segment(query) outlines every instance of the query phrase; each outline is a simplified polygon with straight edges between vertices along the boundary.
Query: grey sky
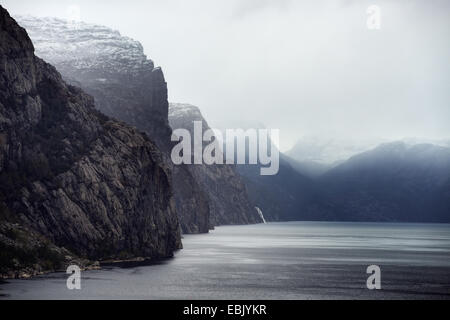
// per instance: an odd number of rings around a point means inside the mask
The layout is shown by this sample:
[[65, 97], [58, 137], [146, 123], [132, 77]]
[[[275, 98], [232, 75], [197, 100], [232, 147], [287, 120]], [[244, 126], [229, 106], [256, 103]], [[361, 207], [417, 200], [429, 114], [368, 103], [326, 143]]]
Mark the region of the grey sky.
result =
[[[405, 137], [450, 138], [450, 2], [446, 0], [425, 1], [415, 0], [332, 0], [312, 1], [286, 0], [192, 0], [129, 1], [0, 0], [1, 4], [13, 14], [28, 14], [67, 18], [67, 8], [71, 5], [80, 6], [82, 20], [109, 26], [141, 42], [147, 55], [163, 68], [169, 87], [169, 99], [174, 102], [186, 102], [199, 106], [212, 127], [234, 127], [246, 123], [264, 123], [268, 128], [280, 128], [280, 149], [287, 150], [300, 136], [307, 135], [346, 138], [375, 138], [393, 139]], [[380, 5], [382, 14], [381, 30], [368, 30], [366, 26], [366, 8], [372, 4]]]

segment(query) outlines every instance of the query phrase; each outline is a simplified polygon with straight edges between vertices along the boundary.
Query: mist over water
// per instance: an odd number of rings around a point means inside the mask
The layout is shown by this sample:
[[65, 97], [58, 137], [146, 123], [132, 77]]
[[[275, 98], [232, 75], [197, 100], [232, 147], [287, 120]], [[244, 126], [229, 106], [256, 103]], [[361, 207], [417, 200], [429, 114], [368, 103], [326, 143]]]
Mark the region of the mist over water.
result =
[[[241, 226], [218, 227], [209, 234], [184, 236], [184, 249], [176, 253], [176, 257], [156, 265], [127, 268], [109, 268], [97, 271], [82, 271], [82, 290], [67, 290], [66, 285], [67, 274], [59, 273], [37, 277], [30, 280], [11, 280], [0, 286], [0, 293], [4, 298], [33, 299], [223, 299], [365, 299], [379, 298], [388, 299], [450, 298], [450, 224], [355, 223], [321, 222], [291, 222]], [[366, 267], [373, 264], [380, 265], [382, 290], [367, 290], [366, 285]]]

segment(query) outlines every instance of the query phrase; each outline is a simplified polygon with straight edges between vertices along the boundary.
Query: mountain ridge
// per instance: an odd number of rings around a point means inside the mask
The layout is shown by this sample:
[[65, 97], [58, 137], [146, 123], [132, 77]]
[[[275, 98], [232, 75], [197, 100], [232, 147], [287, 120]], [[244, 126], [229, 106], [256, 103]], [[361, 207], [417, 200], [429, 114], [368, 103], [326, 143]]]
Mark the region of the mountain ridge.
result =
[[331, 169], [318, 179], [317, 185], [321, 194], [316, 203], [322, 214], [333, 213], [335, 220], [375, 221], [424, 222], [450, 222], [450, 148], [428, 144], [407, 145], [406, 143], [399, 141], [383, 144], [373, 149], [354, 156], [343, 163]]

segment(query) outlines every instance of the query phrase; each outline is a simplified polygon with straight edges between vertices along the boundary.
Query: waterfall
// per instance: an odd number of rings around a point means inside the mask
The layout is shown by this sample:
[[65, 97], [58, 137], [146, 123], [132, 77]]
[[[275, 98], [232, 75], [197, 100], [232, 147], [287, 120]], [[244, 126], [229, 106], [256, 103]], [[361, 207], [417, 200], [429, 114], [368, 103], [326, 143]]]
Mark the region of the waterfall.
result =
[[255, 207], [255, 208], [257, 211], [264, 224], [266, 224], [266, 221], [260, 208], [259, 207]]

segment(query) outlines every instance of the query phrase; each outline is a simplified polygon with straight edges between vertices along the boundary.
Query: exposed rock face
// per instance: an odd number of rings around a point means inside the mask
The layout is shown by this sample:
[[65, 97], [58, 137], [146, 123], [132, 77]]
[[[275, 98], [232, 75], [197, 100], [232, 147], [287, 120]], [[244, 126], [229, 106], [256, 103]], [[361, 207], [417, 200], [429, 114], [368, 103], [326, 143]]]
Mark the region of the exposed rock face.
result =
[[94, 96], [97, 108], [105, 114], [128, 123], [150, 134], [151, 138], [157, 142], [158, 146], [165, 148], [169, 147], [165, 138], [171, 134], [167, 119], [168, 106], [167, 97], [167, 86], [161, 68], [154, 68], [154, 63], [145, 56], [140, 43], [106, 27], [81, 22], [74, 25], [64, 20], [53, 18], [18, 17], [19, 24], [26, 29], [36, 49], [36, 55], [55, 66], [67, 82], [79, 86], [88, 93]]
[[[259, 214], [249, 201], [246, 188], [234, 165], [218, 164], [210, 165], [203, 164], [199, 165], [190, 165], [189, 169], [202, 188], [207, 192], [211, 213], [211, 225], [241, 224], [258, 223], [263, 222]], [[173, 130], [180, 128], [189, 130], [193, 138], [194, 125], [194, 121], [201, 121], [203, 130], [206, 131], [210, 128], [197, 107], [187, 104], [171, 103], [169, 107], [169, 122]]]
[[[66, 84], [54, 67], [34, 55], [34, 47], [25, 30], [17, 25], [4, 8], [0, 7], [0, 180], [1, 224], [18, 223], [40, 235], [54, 245], [65, 248], [76, 255], [93, 259], [144, 257], [153, 258], [168, 257], [181, 245], [178, 220], [176, 214], [169, 171], [162, 159], [162, 154], [146, 135], [127, 125], [111, 120], [94, 109], [94, 100], [77, 88]], [[4, 246], [12, 236], [3, 233], [1, 238]]]
[[126, 122], [147, 133], [163, 153], [163, 160], [173, 173], [173, 190], [182, 231], [188, 233], [209, 232], [209, 210], [207, 198], [187, 167], [182, 165], [173, 168], [169, 156], [172, 144], [170, 140], [171, 132], [168, 122], [167, 86], [161, 68], [154, 68], [154, 63], [145, 56], [140, 43], [106, 27], [79, 22], [75, 27], [64, 20], [49, 18], [18, 17], [19, 23], [26, 28], [35, 46], [37, 55], [54, 65], [67, 81], [80, 87], [95, 98], [96, 107], [107, 115]]

